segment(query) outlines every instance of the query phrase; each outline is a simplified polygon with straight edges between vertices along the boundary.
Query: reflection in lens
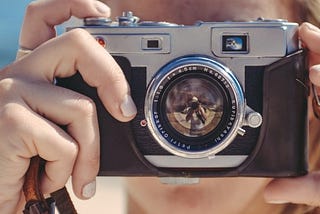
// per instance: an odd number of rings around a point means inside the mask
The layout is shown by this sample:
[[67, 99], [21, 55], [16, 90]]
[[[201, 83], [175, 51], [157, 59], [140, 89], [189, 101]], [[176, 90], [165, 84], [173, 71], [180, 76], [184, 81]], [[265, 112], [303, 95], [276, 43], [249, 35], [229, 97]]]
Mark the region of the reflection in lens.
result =
[[184, 78], [176, 83], [170, 90], [168, 93], [165, 104], [167, 118], [170, 124], [176, 131], [185, 136], [190, 137], [200, 137], [208, 134], [215, 129], [221, 120], [223, 112], [223, 96], [221, 92], [214, 82], [215, 81], [197, 77], [199, 78]]

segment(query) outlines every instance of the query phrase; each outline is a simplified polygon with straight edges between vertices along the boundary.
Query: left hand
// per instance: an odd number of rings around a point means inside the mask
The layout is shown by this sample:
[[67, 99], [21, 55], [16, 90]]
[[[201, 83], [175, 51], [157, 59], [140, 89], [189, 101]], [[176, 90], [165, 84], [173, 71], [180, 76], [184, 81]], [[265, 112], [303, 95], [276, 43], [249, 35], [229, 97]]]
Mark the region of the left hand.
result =
[[[312, 171], [308, 175], [296, 178], [291, 178], [275, 179], [270, 182], [266, 188], [264, 196], [267, 202], [280, 204], [281, 203], [291, 203], [304, 204], [314, 206], [320, 206], [320, 171]], [[301, 40], [304, 47], [308, 49], [309, 71], [309, 76], [311, 83], [320, 88], [320, 29], [317, 27], [309, 23], [303, 23], [299, 29], [299, 36]], [[312, 91], [310, 92], [309, 105], [309, 121], [311, 125], [314, 125], [315, 122], [317, 126], [313, 130], [311, 126], [309, 133], [310, 137], [313, 140], [309, 143], [319, 144], [320, 142], [317, 142], [317, 138], [312, 138], [319, 130], [319, 126], [320, 124], [315, 117], [313, 111], [311, 102], [310, 102], [313, 97]]]

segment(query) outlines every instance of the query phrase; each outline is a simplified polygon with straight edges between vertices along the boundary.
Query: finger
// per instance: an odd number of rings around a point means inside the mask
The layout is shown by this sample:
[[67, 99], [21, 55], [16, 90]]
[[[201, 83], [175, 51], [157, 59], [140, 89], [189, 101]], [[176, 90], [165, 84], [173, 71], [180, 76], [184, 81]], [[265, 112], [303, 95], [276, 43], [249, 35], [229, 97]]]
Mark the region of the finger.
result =
[[57, 87], [48, 83], [40, 82], [32, 82], [30, 83], [24, 83], [24, 86], [21, 86], [19, 93], [27, 104], [38, 113], [45, 116], [49, 120], [61, 125], [67, 126], [68, 133], [72, 136], [79, 146], [79, 150], [76, 162], [73, 169], [73, 185], [75, 194], [80, 198], [89, 198], [93, 196], [95, 190], [95, 186], [89, 186], [91, 192], [85, 192], [90, 190], [83, 189], [88, 185], [93, 185], [99, 169], [100, 151], [100, 144], [98, 123], [95, 105], [93, 101], [86, 97], [80, 94], [64, 88]]
[[319, 67], [320, 61], [320, 29], [317, 27], [309, 23], [303, 23], [299, 28], [299, 36], [303, 44], [309, 51], [308, 57], [310, 70], [309, 68], [309, 75], [310, 81], [314, 84], [318, 86], [320, 86], [320, 65]]
[[[18, 207], [19, 199], [21, 194], [21, 190], [23, 185], [23, 176], [28, 167], [29, 160], [23, 161], [18, 164], [12, 161], [12, 158], [8, 158], [3, 155], [3, 150], [0, 156], [0, 166], [1, 170], [0, 177], [0, 189], [3, 191], [0, 191], [0, 208], [1, 212], [6, 213], [12, 213]], [[20, 167], [24, 169], [23, 172], [19, 171]], [[0, 145], [0, 149], [2, 149], [4, 145]], [[1, 140], [1, 143], [4, 144], [3, 140]], [[12, 149], [11, 154], [12, 156]], [[17, 213], [19, 212], [14, 212]]]
[[68, 20], [71, 16], [75, 16], [79, 18], [100, 16], [101, 17], [110, 17], [110, 8], [101, 2], [96, 0], [40, 0], [38, 1], [34, 1], [30, 3], [27, 9], [20, 35], [20, 46], [29, 49], [33, 49], [51, 38], [55, 37], [56, 33], [54, 26], [62, 23]]
[[314, 65], [309, 68], [309, 78], [312, 83], [317, 86], [320, 86], [320, 64], [316, 64], [318, 65]]
[[50, 41], [41, 46], [33, 52], [16, 63], [17, 70], [26, 72], [19, 72], [19, 75], [25, 75], [25, 78], [39, 78], [47, 81], [52, 82], [55, 77], [67, 77], [73, 75], [78, 70], [84, 79], [89, 85], [97, 88], [98, 94], [107, 110], [117, 119], [121, 121], [129, 121], [134, 117], [137, 111], [134, 103], [130, 95], [130, 90], [124, 75], [118, 65], [107, 51], [95, 41], [95, 40], [88, 32], [81, 29], [76, 29]]
[[303, 43], [305, 47], [309, 49], [311, 51], [320, 54], [320, 46], [315, 44], [320, 44], [320, 29], [317, 27], [309, 23], [303, 23], [299, 28], [299, 35], [300, 39]]
[[302, 177], [286, 179], [275, 179], [266, 187], [264, 196], [267, 201], [271, 203], [290, 203], [305, 204], [313, 206], [320, 206], [320, 173], [319, 172], [315, 173], [312, 173]]
[[[15, 100], [3, 106], [0, 116], [1, 117], [0, 124], [1, 145], [0, 148], [2, 152], [1, 155], [2, 162], [7, 163], [5, 175], [12, 180], [17, 179], [14, 183], [20, 183], [22, 177], [26, 171], [29, 158], [39, 154], [46, 162], [45, 173], [41, 184], [43, 192], [48, 193], [63, 187], [71, 174], [75, 160], [77, 156], [78, 147], [74, 140], [56, 125], [30, 110], [26, 105], [21, 104]], [[2, 179], [1, 183], [5, 183], [5, 178], [0, 178]]]

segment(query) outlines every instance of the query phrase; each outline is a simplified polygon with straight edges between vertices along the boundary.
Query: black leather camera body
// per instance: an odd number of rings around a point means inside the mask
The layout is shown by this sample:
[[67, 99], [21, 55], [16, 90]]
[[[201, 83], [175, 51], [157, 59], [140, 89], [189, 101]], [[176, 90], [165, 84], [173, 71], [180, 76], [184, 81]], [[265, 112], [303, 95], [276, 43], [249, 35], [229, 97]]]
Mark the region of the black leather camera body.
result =
[[131, 94], [138, 110], [138, 115], [131, 122], [123, 123], [116, 120], [107, 112], [98, 97], [95, 88], [88, 86], [78, 74], [69, 78], [57, 79], [57, 85], [77, 91], [93, 99], [97, 107], [101, 139], [101, 160], [100, 175], [111, 176], [204, 177], [233, 176], [285, 177], [307, 174], [307, 145], [308, 136], [307, 107], [308, 85], [304, 51], [299, 49], [297, 34], [298, 24], [279, 20], [260, 20], [249, 22], [200, 22], [191, 27], [162, 22], [139, 22], [138, 18], [127, 12], [115, 22], [99, 19], [87, 19], [83, 28], [92, 34], [101, 45], [107, 44], [106, 48], [121, 67], [131, 87]]

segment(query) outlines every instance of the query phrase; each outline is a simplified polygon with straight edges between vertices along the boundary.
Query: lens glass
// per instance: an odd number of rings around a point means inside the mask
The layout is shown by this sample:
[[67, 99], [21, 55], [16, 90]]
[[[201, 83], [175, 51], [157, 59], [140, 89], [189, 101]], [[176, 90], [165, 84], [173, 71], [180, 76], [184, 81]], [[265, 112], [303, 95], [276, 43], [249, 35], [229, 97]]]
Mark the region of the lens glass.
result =
[[186, 137], [201, 137], [206, 135], [213, 131], [218, 125], [222, 118], [224, 101], [222, 91], [216, 81], [197, 75], [196, 77], [186, 75], [181, 78], [179, 78], [172, 82], [171, 87], [169, 87], [164, 105], [165, 110], [168, 123], [174, 130]]

